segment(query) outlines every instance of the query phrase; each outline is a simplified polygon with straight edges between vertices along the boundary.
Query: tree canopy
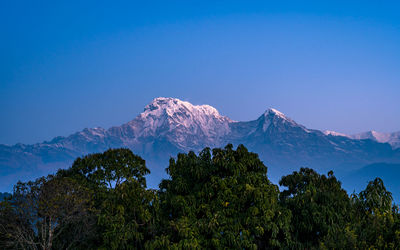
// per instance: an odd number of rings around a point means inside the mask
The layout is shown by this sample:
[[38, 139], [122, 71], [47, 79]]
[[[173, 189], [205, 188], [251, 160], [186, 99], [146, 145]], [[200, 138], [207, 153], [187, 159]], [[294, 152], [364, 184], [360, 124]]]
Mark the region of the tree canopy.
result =
[[197, 155], [193, 152], [178, 155], [177, 160], [171, 159], [170, 164], [167, 171], [172, 178], [161, 181], [159, 194], [160, 204], [160, 211], [162, 215], [161, 236], [162, 242], [156, 239], [155, 244], [159, 246], [165, 243], [178, 248], [247, 249], [254, 249], [267, 246], [282, 247], [288, 244], [290, 239], [289, 230], [290, 212], [280, 207], [278, 201], [279, 189], [268, 180], [266, 167], [259, 159], [257, 154], [251, 153], [241, 144], [235, 151], [232, 145], [228, 145], [223, 149], [215, 149], [211, 151], [208, 147]]
[[321, 248], [325, 247], [332, 248], [354, 248], [354, 236], [348, 226], [352, 215], [350, 200], [345, 190], [341, 189], [341, 184], [330, 171], [327, 176], [319, 174], [311, 169], [305, 168], [301, 168], [299, 172], [296, 171], [289, 175], [282, 177], [279, 184], [288, 189], [281, 192], [280, 199], [283, 206], [289, 209], [292, 213], [291, 229], [294, 241], [298, 248]]
[[394, 204], [392, 194], [386, 189], [382, 180], [378, 178], [369, 182], [364, 190], [349, 196], [331, 171], [324, 175], [305, 167], [281, 178], [281, 190], [267, 178], [267, 168], [256, 153], [249, 152], [242, 144], [235, 148], [229, 143], [225, 148], [206, 148], [197, 154], [192, 152], [178, 154], [176, 158], [171, 158], [166, 170], [170, 178], [162, 180], [157, 191], [146, 187], [146, 174], [150, 173], [144, 160], [127, 149], [111, 149], [102, 153], [92, 154], [76, 159], [70, 168], [58, 171], [57, 174], [39, 178], [34, 181], [16, 183], [12, 194], [6, 195], [0, 203], [0, 248], [5, 249], [400, 249], [400, 215], [398, 206]]

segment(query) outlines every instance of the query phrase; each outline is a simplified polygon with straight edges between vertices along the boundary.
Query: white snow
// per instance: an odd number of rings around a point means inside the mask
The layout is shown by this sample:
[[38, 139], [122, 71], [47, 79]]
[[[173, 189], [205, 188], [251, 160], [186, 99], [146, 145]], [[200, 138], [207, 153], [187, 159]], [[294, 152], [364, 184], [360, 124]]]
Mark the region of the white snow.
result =
[[289, 123], [292, 126], [298, 126], [303, 128], [306, 132], [311, 132], [304, 127], [298, 124], [294, 121], [286, 116], [281, 112], [275, 109], [271, 108], [269, 108], [264, 112], [264, 116], [265, 120], [263, 126], [263, 131], [266, 131], [271, 124], [277, 124], [277, 122]]
[[273, 108], [269, 108], [265, 113], [272, 113], [282, 118], [287, 119], [287, 117], [281, 112]]
[[326, 130], [322, 132], [326, 135], [339, 136], [345, 137], [349, 137], [349, 136], [343, 133], [338, 132], [329, 130]]
[[369, 131], [357, 134], [351, 135], [350, 138], [355, 139], [369, 139], [374, 140], [378, 142], [384, 143], [388, 143], [394, 148], [400, 148], [400, 132], [386, 133], [379, 132], [372, 130], [370, 131]]
[[213, 107], [209, 105], [194, 105], [188, 102], [180, 100], [176, 98], [170, 98], [160, 97], [154, 99], [151, 103], [146, 106], [144, 110], [135, 120], [140, 121], [144, 124], [138, 136], [145, 135], [158, 135], [170, 132], [175, 131], [176, 135], [175, 141], [180, 142], [187, 140], [187, 138], [180, 137], [181, 134], [203, 135], [213, 140], [226, 134], [230, 131], [228, 123], [235, 122], [227, 117], [220, 115], [218, 111]]

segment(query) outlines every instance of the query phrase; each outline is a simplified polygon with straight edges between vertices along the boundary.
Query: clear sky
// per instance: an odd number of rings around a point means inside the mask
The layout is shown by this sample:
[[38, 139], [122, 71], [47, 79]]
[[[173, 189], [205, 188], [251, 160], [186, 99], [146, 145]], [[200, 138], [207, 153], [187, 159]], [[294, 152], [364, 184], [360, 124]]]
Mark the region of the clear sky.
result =
[[328, 129], [346, 133], [354, 133], [373, 129], [384, 132], [400, 131], [400, 1], [157, 1], [63, 1], [0, 1], [0, 144], [29, 143], [40, 142], [59, 135], [67, 135], [87, 127], [108, 127], [129, 121], [142, 111], [145, 105], [158, 96], [175, 97], [197, 104], [209, 104], [234, 120], [254, 120], [269, 107], [276, 108], [306, 127], [324, 130]]

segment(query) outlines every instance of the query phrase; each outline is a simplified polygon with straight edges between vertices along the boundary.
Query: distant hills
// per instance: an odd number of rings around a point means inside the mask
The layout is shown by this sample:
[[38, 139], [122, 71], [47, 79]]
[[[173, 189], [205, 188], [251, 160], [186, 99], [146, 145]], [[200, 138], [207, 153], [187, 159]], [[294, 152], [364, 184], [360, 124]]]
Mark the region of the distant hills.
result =
[[357, 191], [366, 187], [367, 183], [377, 177], [379, 177], [383, 180], [385, 185], [388, 189], [393, 195], [397, 204], [400, 200], [400, 186], [399, 182], [400, 172], [400, 164], [375, 163], [366, 166], [360, 169], [355, 170], [342, 177], [341, 180], [343, 183], [344, 188], [350, 192]]
[[[396, 167], [400, 162], [400, 133], [386, 134], [379, 134], [373, 131], [357, 135], [349, 136], [335, 132], [309, 129], [299, 124], [275, 109], [268, 109], [255, 120], [242, 122], [234, 121], [227, 117], [220, 115], [216, 109], [208, 105], [193, 105], [188, 102], [173, 98], [156, 98], [144, 108], [143, 112], [134, 119], [125, 124], [107, 129], [99, 128], [89, 128], [66, 137], [57, 137], [52, 140], [31, 145], [17, 144], [12, 146], [0, 145], [0, 191], [10, 191], [12, 186], [19, 179], [26, 180], [53, 172], [57, 169], [69, 166], [75, 158], [89, 153], [102, 152], [109, 148], [126, 147], [145, 158], [152, 173], [149, 180], [150, 186], [155, 187], [161, 178], [165, 176], [165, 171], [170, 157], [175, 157], [177, 153], [192, 150], [197, 152], [205, 147], [221, 147], [229, 143], [236, 145], [243, 144], [252, 151], [256, 152], [269, 168], [270, 178], [276, 183], [282, 175], [287, 174], [304, 166], [325, 172], [332, 169], [340, 176], [346, 176], [368, 165], [379, 163], [391, 164]], [[378, 169], [380, 165], [376, 165], [373, 169]]]

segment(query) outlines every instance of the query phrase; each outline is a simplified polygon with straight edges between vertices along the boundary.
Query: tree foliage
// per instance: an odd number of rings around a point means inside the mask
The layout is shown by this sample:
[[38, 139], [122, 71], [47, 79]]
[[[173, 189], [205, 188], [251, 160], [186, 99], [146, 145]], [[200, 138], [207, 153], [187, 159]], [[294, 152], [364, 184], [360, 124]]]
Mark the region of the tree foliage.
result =
[[296, 249], [400, 249], [400, 215], [398, 206], [394, 205], [392, 195], [385, 187], [383, 181], [378, 178], [368, 183], [366, 189], [357, 194], [348, 195], [331, 171], [322, 175], [311, 169], [303, 168], [283, 177], [279, 183], [282, 187], [282, 191], [267, 178], [267, 168], [260, 160], [257, 154], [250, 152], [241, 144], [235, 150], [230, 143], [225, 148], [205, 149], [198, 154], [193, 152], [178, 154], [177, 159], [171, 158], [167, 171], [169, 178], [161, 181], [159, 190], [147, 189], [145, 175], [149, 173], [144, 160], [127, 149], [111, 149], [99, 154], [93, 154], [77, 159], [69, 169], [59, 170], [55, 176], [51, 175], [29, 182], [16, 184], [13, 193], [0, 202], [0, 249], [6, 249]]
[[353, 205], [355, 210], [354, 222], [353, 224], [356, 232], [359, 237], [359, 248], [365, 248], [390, 249], [398, 249], [400, 246], [400, 214], [397, 206], [393, 205], [393, 201], [392, 194], [386, 190], [382, 180], [379, 177], [374, 180], [369, 182], [365, 190], [356, 195], [352, 196]]
[[305, 168], [301, 168], [299, 172], [294, 172], [291, 174], [283, 177], [279, 183], [288, 189], [281, 192], [280, 198], [284, 207], [289, 208], [293, 215], [291, 223], [292, 232], [297, 248], [321, 248], [325, 247], [332, 248], [353, 248], [355, 239], [349, 227], [349, 222], [352, 214], [350, 200], [345, 190], [341, 189], [341, 183], [334, 177], [333, 172], [329, 172], [327, 176], [319, 174], [311, 169]]
[[70, 169], [65, 171], [61, 170], [58, 174], [60, 176], [70, 176], [80, 181], [85, 186], [92, 190], [94, 194], [92, 198], [95, 205], [98, 221], [97, 235], [93, 238], [94, 244], [100, 244], [101, 248], [110, 249], [129, 248], [129, 246], [136, 248], [142, 248], [145, 241], [150, 233], [151, 203], [154, 198], [154, 191], [146, 189], [146, 180], [144, 176], [150, 172], [145, 165], [145, 161], [140, 157], [134, 154], [128, 149], [111, 149], [99, 154], [93, 154], [76, 160]]
[[160, 211], [163, 216], [161, 237], [154, 242], [159, 246], [166, 244], [179, 248], [187, 248], [202, 249], [206, 248], [219, 249], [254, 249], [267, 246], [280, 247], [287, 245], [290, 239], [288, 232], [290, 217], [290, 213], [278, 205], [278, 187], [270, 182], [267, 177], [267, 169], [259, 159], [257, 154], [251, 153], [241, 144], [235, 151], [231, 144], [222, 149], [214, 149], [211, 154], [210, 149], [206, 148], [198, 155], [192, 152], [185, 154], [179, 154], [177, 160], [171, 159], [170, 164], [167, 170], [171, 177], [167, 180], [163, 180], [160, 185]]
[[1, 230], [5, 238], [3, 242], [5, 247], [29, 249], [50, 249], [54, 246], [54, 242], [58, 242], [58, 247], [65, 248], [70, 248], [88, 232], [87, 228], [81, 231], [72, 230], [68, 233], [77, 233], [77, 237], [70, 241], [60, 245], [59, 237], [73, 224], [80, 223], [81, 225], [87, 222], [87, 215], [91, 206], [90, 191], [79, 185], [75, 180], [68, 178], [56, 178], [53, 176], [38, 178], [36, 181], [24, 183], [20, 182], [15, 186], [13, 194], [10, 198], [2, 202], [0, 213], [1, 221]]

